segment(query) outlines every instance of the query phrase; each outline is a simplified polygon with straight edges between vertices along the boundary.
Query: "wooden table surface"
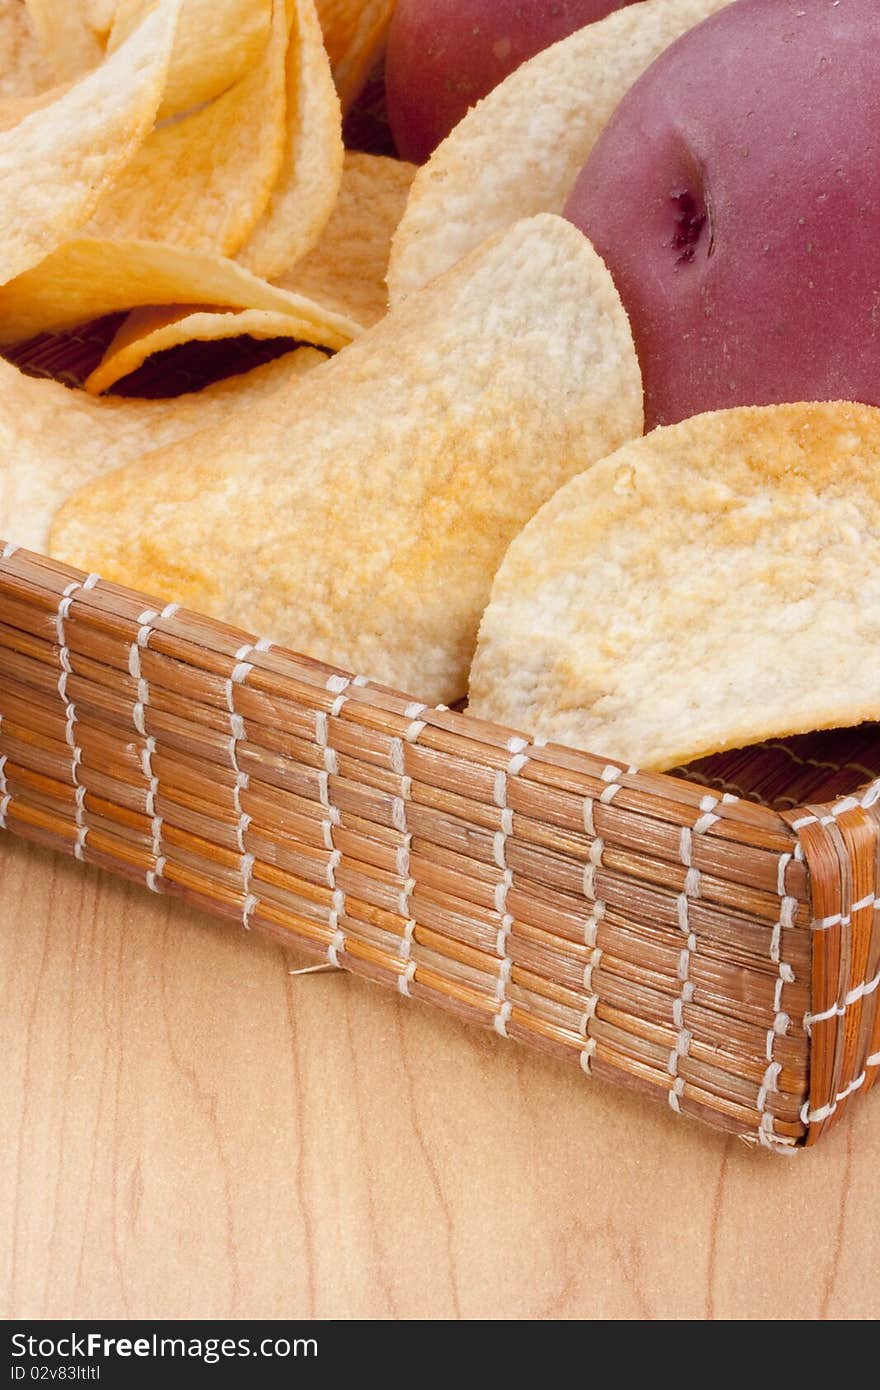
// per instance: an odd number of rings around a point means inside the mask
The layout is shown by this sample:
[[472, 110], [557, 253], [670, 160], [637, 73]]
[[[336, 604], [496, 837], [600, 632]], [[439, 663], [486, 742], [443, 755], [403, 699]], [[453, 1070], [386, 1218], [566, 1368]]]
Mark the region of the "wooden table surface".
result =
[[880, 1224], [875, 1180], [880, 1169], [880, 1093], [870, 1096], [816, 1152], [774, 1159], [480, 1031], [344, 975], [290, 976], [295, 959], [259, 938], [0, 834], [0, 933], [2, 937], [2, 1197], [3, 1312], [7, 1317], [724, 1318], [871, 1318], [880, 1314]]

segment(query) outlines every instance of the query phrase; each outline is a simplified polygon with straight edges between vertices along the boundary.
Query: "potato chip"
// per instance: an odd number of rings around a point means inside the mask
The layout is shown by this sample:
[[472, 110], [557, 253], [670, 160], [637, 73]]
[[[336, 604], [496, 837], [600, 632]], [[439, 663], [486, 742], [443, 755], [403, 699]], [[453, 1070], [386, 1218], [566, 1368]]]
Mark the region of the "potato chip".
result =
[[880, 409], [853, 405], [807, 404], [738, 409], [699, 416], [629, 444], [559, 490], [513, 542], [498, 572], [481, 629], [471, 680], [471, 711], [544, 737], [659, 771], [711, 753], [775, 737], [880, 719]]
[[[184, 0], [166, 87], [159, 113], [160, 120], [193, 109], [224, 92], [253, 68], [259, 61], [269, 36], [272, 0]], [[112, 52], [123, 42], [151, 8], [155, 0], [119, 0], [108, 43], [108, 51]]]
[[313, 0], [286, 0], [291, 26], [287, 63], [287, 125], [286, 148], [279, 180], [272, 192], [266, 212], [237, 256], [241, 263], [256, 274], [272, 281], [307, 254], [316, 244], [332, 212], [338, 194], [343, 162], [341, 116]]
[[0, 285], [42, 260], [86, 221], [108, 183], [132, 156], [153, 122], [163, 87], [177, 19], [179, 0], [163, 0], [118, 52], [55, 100], [0, 134]]
[[388, 281], [392, 303], [441, 272], [484, 239], [520, 218], [541, 211], [561, 213], [573, 184], [604, 125], [627, 90], [663, 49], [686, 31], [730, 0], [646, 0], [615, 12], [540, 53], [516, 71], [467, 114], [418, 173], [392, 249]]
[[239, 376], [232, 377], [200, 391], [168, 400], [105, 399], [100, 401], [52, 381], [31, 378], [0, 358], [0, 537], [45, 553], [51, 518], [61, 502], [77, 488], [102, 473], [118, 467], [151, 449], [171, 443], [254, 407], [289, 388], [290, 382], [325, 359], [311, 348], [303, 348]]
[[152, 355], [192, 341], [214, 341], [246, 335], [256, 339], [283, 338], [312, 343], [332, 349], [342, 348], [351, 340], [351, 333], [341, 332], [332, 320], [320, 329], [290, 313], [264, 309], [224, 310], [174, 309], [135, 309], [125, 320], [107, 349], [104, 357], [85, 382], [85, 389], [96, 396], [137, 369]]
[[106, 46], [121, 0], [82, 0], [87, 22], [92, 30], [102, 42]]
[[299, 320], [291, 310], [245, 309], [235, 312], [226, 309], [150, 308], [132, 310], [110, 344], [103, 359], [85, 383], [89, 392], [100, 393], [140, 366], [150, 355], [191, 340], [205, 341], [245, 334], [255, 337], [290, 336], [336, 349], [351, 340], [351, 329], [342, 330], [337, 315], [363, 329], [372, 325], [387, 311], [386, 271], [391, 238], [404, 206], [415, 167], [398, 160], [347, 151], [339, 199], [318, 246], [286, 276], [276, 283], [320, 307], [326, 317], [321, 326]]
[[373, 324], [386, 312], [388, 296], [385, 278], [393, 234], [403, 212], [416, 166], [395, 159], [350, 151], [346, 153], [338, 201], [316, 248], [276, 282], [280, 285], [350, 317], [365, 328]]
[[87, 8], [83, 0], [24, 0], [37, 39], [57, 82], [65, 82], [76, 78], [93, 69], [104, 59], [104, 48], [88, 21]]
[[419, 693], [426, 699], [451, 701], [462, 694], [490, 581], [510, 539], [557, 485], [642, 429], [640, 375], [627, 319], [607, 271], [585, 238], [563, 219], [544, 216], [518, 224], [419, 293], [285, 395], [232, 418], [224, 428], [201, 437], [199, 450], [173, 448], [148, 457], [77, 493], [59, 512], [49, 544], [54, 555], [268, 634], [305, 652]]
[[286, 134], [286, 61], [288, 34], [285, 0], [273, 0], [272, 30], [258, 61], [238, 83], [208, 104], [178, 120], [160, 125], [151, 133], [105, 193], [83, 231], [97, 237], [149, 239], [231, 256], [243, 245], [263, 213], [282, 166]]
[[59, 332], [103, 315], [142, 305], [218, 304], [224, 307], [262, 309], [287, 314], [306, 337], [315, 334], [323, 341], [331, 332], [346, 340], [360, 332], [357, 323], [292, 292], [269, 284], [248, 272], [233, 260], [147, 241], [119, 241], [79, 238], [69, 240], [32, 270], [0, 288], [0, 344], [20, 341], [43, 331]]
[[62, 84], [28, 96], [0, 96], [0, 131], [4, 131], [17, 125], [26, 116], [43, 109], [57, 100], [69, 88], [69, 84]]
[[388, 29], [397, 0], [317, 0], [317, 9], [337, 89], [343, 109], [347, 110], [360, 92], [383, 51]]
[[0, 0], [0, 100], [5, 101], [11, 98], [30, 97], [55, 85], [55, 78], [37, 39], [27, 11], [20, 0]]

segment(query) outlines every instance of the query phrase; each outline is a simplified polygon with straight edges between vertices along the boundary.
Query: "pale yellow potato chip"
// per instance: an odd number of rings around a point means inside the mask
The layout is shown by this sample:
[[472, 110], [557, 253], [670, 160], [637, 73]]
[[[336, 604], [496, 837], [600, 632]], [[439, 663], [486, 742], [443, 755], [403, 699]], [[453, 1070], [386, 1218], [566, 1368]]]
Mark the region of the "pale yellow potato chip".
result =
[[239, 261], [254, 273], [272, 281], [314, 248], [332, 212], [338, 194], [343, 162], [341, 114], [313, 0], [286, 0], [291, 29], [287, 61], [287, 121], [286, 146], [279, 179], [271, 193], [265, 213], [238, 254]]
[[213, 101], [176, 121], [163, 123], [150, 134], [105, 193], [83, 231], [97, 237], [148, 239], [231, 256], [244, 244], [266, 208], [284, 159], [286, 131], [286, 61], [288, 34], [285, 0], [273, 0], [272, 30], [258, 61], [242, 79]]
[[[194, 108], [220, 95], [240, 79], [258, 63], [269, 36], [272, 0], [184, 0], [165, 91], [159, 112], [160, 120]], [[124, 41], [149, 10], [155, 0], [119, 0], [107, 47], [111, 53]]]
[[730, 0], [647, 0], [615, 12], [545, 50], [517, 70], [466, 115], [418, 173], [392, 249], [388, 280], [392, 303], [440, 273], [484, 239], [522, 217], [542, 211], [561, 212], [577, 176], [608, 119], [627, 90], [658, 55], [685, 31], [727, 4]]
[[138, 462], [79, 492], [58, 513], [49, 544], [54, 555], [247, 626], [313, 655], [413, 691], [424, 699], [450, 701], [463, 694], [478, 626], [495, 570], [514, 534], [560, 483], [642, 429], [641, 380], [628, 322], [608, 272], [585, 238], [564, 220], [542, 215], [512, 228], [413, 297], [290, 392], [202, 437], [197, 451], [172, 448]]
[[208, 342], [244, 336], [260, 339], [289, 337], [294, 340], [332, 349], [341, 348], [351, 341], [351, 333], [339, 331], [338, 320], [330, 320], [321, 327], [292, 313], [261, 309], [227, 310], [174, 309], [139, 309], [129, 314], [109, 345], [101, 362], [85, 381], [85, 389], [97, 396], [141, 366], [152, 355], [192, 341]]
[[481, 629], [470, 689], [471, 712], [546, 738], [659, 771], [708, 754], [777, 737], [880, 719], [880, 410], [856, 405], [808, 404], [739, 409], [699, 416], [629, 444], [559, 490], [513, 542], [497, 574]]
[[362, 88], [367, 78], [383, 52], [388, 28], [398, 0], [317, 0], [317, 9], [334, 78], [343, 108], [347, 110]]
[[87, 21], [92, 30], [106, 46], [121, 0], [83, 0]]
[[24, 0], [37, 39], [57, 82], [68, 82], [93, 69], [104, 59], [104, 48], [98, 36], [90, 26], [86, 3], [82, 0]]
[[351, 317], [364, 328], [373, 325], [387, 310], [388, 294], [385, 280], [392, 236], [402, 214], [416, 167], [396, 159], [347, 151], [337, 204], [316, 248], [277, 281], [279, 285], [306, 296], [328, 308]]
[[347, 340], [360, 332], [357, 323], [301, 296], [261, 280], [230, 259], [147, 241], [120, 241], [78, 238], [68, 241], [29, 272], [0, 287], [0, 344], [21, 341], [43, 331], [58, 332], [106, 314], [145, 305], [214, 304], [232, 308], [262, 309], [282, 313], [322, 335], [334, 331]]
[[100, 401], [50, 380], [32, 378], [0, 358], [0, 538], [43, 552], [47, 551], [50, 520], [63, 500], [86, 482], [143, 454], [147, 450], [170, 444], [287, 392], [292, 381], [325, 359], [311, 348], [303, 348], [246, 373], [225, 380], [200, 391], [167, 400], [139, 400], [108, 397]]
[[68, 89], [70, 84], [63, 84], [26, 96], [0, 96], [0, 131], [5, 131], [17, 125], [24, 117], [44, 108], [56, 101]]
[[43, 109], [36, 110], [0, 135], [0, 285], [34, 266], [85, 223], [108, 184], [132, 156], [151, 127], [161, 95], [176, 25], [180, 0], [163, 0], [120, 50]]
[[33, 96], [55, 85], [55, 78], [35, 34], [29, 15], [21, 0], [0, 0], [0, 100]]

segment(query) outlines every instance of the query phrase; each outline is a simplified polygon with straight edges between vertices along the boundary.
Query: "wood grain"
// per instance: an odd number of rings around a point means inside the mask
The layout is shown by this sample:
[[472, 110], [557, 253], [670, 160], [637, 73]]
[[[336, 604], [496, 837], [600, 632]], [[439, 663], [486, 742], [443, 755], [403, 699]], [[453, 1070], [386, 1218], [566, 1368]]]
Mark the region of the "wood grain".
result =
[[817, 1150], [792, 1159], [770, 1158], [512, 1045], [343, 975], [289, 976], [296, 961], [268, 943], [3, 835], [0, 839], [0, 976], [3, 986], [0, 1205], [3, 1314], [8, 1317], [725, 1318], [872, 1318], [880, 1315], [880, 1223], [876, 1221], [874, 1176], [880, 1166], [880, 1100], [870, 1096]]

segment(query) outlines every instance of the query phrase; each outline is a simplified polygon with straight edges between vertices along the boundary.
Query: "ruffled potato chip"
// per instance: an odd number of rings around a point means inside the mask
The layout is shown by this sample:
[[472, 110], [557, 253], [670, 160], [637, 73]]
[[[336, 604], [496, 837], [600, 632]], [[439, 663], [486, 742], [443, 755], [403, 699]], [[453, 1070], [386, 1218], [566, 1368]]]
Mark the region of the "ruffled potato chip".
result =
[[273, 281], [314, 248], [332, 212], [338, 194], [343, 164], [341, 114], [313, 0], [286, 0], [291, 29], [287, 61], [287, 121], [286, 144], [279, 179], [271, 193], [265, 213], [236, 257], [255, 274]]
[[470, 702], [473, 714], [649, 769], [663, 770], [708, 754], [777, 737], [880, 719], [880, 409], [846, 404], [808, 404], [739, 409], [699, 416], [634, 441], [561, 489], [514, 540], [497, 574], [484, 618], [471, 677]]
[[180, 0], [163, 0], [118, 52], [51, 102], [0, 134], [0, 285], [35, 265], [81, 227], [93, 211], [107, 185], [130, 160], [151, 127], [161, 97], [177, 21]]
[[50, 520], [65, 497], [89, 480], [118, 467], [152, 449], [172, 443], [286, 392], [292, 381], [326, 359], [311, 348], [303, 348], [242, 375], [232, 377], [200, 391], [168, 400], [142, 400], [111, 398], [100, 401], [52, 381], [29, 377], [0, 358], [0, 538], [40, 551], [47, 551]]
[[244, 244], [266, 208], [282, 167], [286, 138], [288, 24], [284, 0], [273, 0], [271, 30], [258, 59], [240, 80], [213, 101], [178, 120], [161, 124], [151, 133], [108, 188], [83, 231], [94, 237], [148, 239], [231, 256]]
[[393, 245], [388, 280], [392, 303], [437, 275], [482, 241], [522, 217], [542, 211], [561, 213], [576, 177], [605, 124], [627, 90], [657, 56], [683, 33], [731, 0], [646, 0], [615, 12], [543, 51], [517, 70], [466, 115], [419, 172]]
[[232, 260], [148, 241], [117, 242], [90, 238], [71, 239], [32, 270], [0, 288], [0, 344], [16, 342], [42, 332], [59, 332], [106, 314], [143, 305], [215, 304], [233, 308], [261, 309], [286, 314], [296, 326], [298, 336], [328, 346], [328, 334], [345, 342], [359, 333], [359, 324], [301, 296], [261, 280]]
[[626, 315], [604, 265], [581, 234], [561, 218], [542, 216], [517, 225], [420, 292], [283, 397], [232, 418], [222, 429], [201, 436], [199, 450], [173, 448], [154, 454], [78, 492], [58, 513], [49, 544], [54, 555], [260, 631], [321, 658], [447, 703], [461, 695], [494, 572], [511, 538], [557, 485], [642, 429], [640, 373]]
[[129, 314], [110, 344], [99, 366], [90, 374], [85, 383], [86, 390], [97, 396], [140, 367], [152, 355], [192, 341], [208, 342], [247, 336], [257, 339], [282, 338], [304, 341], [318, 341], [322, 347], [336, 349], [344, 346], [352, 339], [329, 322], [322, 331], [316, 331], [314, 324], [298, 320], [294, 315], [273, 310], [256, 309], [232, 310], [201, 310], [192, 307], [180, 309], [140, 309]]
[[[258, 62], [269, 37], [272, 5], [270, 0], [184, 0], [165, 90], [158, 117], [164, 119], [195, 108], [220, 95], [248, 73]], [[111, 53], [125, 40], [152, 6], [155, 0], [118, 0], [107, 47]]]
[[337, 89], [343, 109], [347, 110], [359, 93], [383, 51], [388, 29], [397, 0], [317, 0], [317, 9]]

